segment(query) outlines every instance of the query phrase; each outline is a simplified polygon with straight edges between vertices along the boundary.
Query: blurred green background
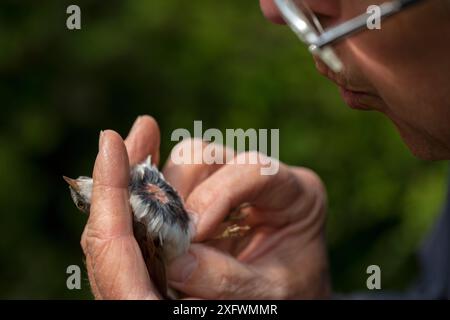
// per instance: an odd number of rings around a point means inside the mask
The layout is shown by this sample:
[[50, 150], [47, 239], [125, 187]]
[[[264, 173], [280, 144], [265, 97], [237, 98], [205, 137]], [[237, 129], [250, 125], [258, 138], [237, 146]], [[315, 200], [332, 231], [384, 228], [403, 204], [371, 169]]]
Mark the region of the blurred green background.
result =
[[[72, 204], [62, 175], [76, 176], [90, 173], [96, 155], [98, 134], [101, 129], [114, 128], [125, 136], [135, 117], [141, 114], [152, 114], [158, 121], [162, 131], [162, 157], [166, 157], [174, 144], [169, 137], [175, 128], [188, 128], [192, 133], [194, 120], [203, 120], [203, 128], [280, 128], [280, 159], [290, 164], [310, 167], [320, 174], [327, 186], [329, 194], [329, 216], [327, 230], [334, 288], [339, 293], [365, 290], [367, 265], [379, 264], [383, 272], [382, 289], [400, 290], [406, 288], [417, 272], [415, 251], [439, 212], [444, 197], [447, 163], [424, 163], [412, 157], [389, 122], [379, 114], [352, 111], [344, 105], [333, 85], [316, 73], [310, 56], [287, 28], [269, 24], [260, 13], [258, 1], [164, 0], [104, 1], [26, 1], [2, 0], [0, 4], [0, 180], [1, 217], [0, 222], [0, 298], [91, 298], [85, 273], [81, 290], [66, 290], [66, 267], [72, 264], [83, 265], [79, 240], [86, 220]], [[82, 8], [82, 31], [66, 30], [66, 7], [74, 2]]]

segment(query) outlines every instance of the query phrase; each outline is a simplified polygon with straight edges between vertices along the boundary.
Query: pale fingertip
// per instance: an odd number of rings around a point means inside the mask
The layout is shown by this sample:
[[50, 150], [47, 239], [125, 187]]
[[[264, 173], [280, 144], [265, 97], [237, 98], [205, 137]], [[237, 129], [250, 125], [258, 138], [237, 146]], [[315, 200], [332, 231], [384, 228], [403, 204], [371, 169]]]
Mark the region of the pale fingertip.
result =
[[160, 129], [158, 124], [156, 120], [151, 116], [147, 115], [143, 115], [142, 117], [141, 115], [141, 123], [145, 124], [146, 127], [150, 129], [148, 130], [153, 133], [151, 138], [152, 144], [153, 147], [151, 151], [152, 157], [152, 164], [157, 165], [158, 165], [159, 161], [160, 153]]
[[99, 150], [102, 146], [103, 140], [103, 135], [104, 131], [102, 129], [99, 134]]
[[86, 237], [85, 243], [88, 249], [102, 243], [91, 240], [95, 239], [109, 240], [121, 237], [132, 237], [133, 233], [132, 220], [132, 214], [129, 202], [129, 194], [128, 190], [129, 180], [129, 169], [128, 158], [122, 141], [110, 136], [105, 131], [103, 139], [103, 147], [98, 154], [94, 169], [91, 205], [88, 223], [89, 227], [89, 233]]
[[142, 116], [138, 116], [134, 122], [130, 131], [129, 136], [130, 136], [139, 128], [140, 124], [142, 121]]
[[126, 139], [125, 143], [128, 151], [130, 163], [131, 165], [135, 165], [145, 160], [150, 155], [152, 155], [152, 163], [157, 165], [159, 161], [160, 136], [159, 127], [156, 121], [153, 117], [146, 115], [141, 115], [136, 120]]
[[93, 176], [94, 184], [100, 184], [115, 187], [127, 187], [129, 178], [129, 162], [124, 142], [119, 134], [111, 130], [102, 131], [100, 142], [99, 152], [95, 164]]

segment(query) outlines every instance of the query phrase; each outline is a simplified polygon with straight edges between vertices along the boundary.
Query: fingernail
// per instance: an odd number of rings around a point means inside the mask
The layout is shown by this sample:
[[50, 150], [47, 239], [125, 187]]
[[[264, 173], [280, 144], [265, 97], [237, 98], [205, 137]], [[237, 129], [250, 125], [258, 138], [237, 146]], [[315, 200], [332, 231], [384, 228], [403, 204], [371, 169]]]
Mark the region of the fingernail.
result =
[[189, 253], [177, 258], [170, 263], [168, 270], [168, 277], [170, 281], [183, 283], [189, 278], [197, 266], [198, 262], [195, 256], [190, 253]]
[[102, 148], [103, 144], [103, 136], [104, 132], [105, 131], [101, 130], [99, 136], [99, 148]]

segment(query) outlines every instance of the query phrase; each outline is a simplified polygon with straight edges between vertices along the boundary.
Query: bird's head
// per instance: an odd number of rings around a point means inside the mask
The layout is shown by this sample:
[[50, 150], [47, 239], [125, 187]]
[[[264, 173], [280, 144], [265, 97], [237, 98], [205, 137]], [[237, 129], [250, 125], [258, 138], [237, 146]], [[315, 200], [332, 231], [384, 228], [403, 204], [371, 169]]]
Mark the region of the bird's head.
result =
[[81, 176], [76, 179], [72, 179], [64, 176], [64, 179], [69, 185], [71, 196], [75, 204], [79, 210], [85, 213], [89, 214], [91, 201], [91, 198], [93, 182], [92, 178]]

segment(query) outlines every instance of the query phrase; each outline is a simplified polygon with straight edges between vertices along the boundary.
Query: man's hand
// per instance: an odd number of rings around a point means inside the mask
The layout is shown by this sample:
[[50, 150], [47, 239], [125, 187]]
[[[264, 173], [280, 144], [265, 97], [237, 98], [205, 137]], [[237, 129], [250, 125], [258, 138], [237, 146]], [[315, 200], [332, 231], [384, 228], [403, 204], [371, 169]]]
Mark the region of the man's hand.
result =
[[[327, 261], [323, 231], [325, 216], [325, 192], [319, 178], [308, 169], [289, 167], [281, 163], [279, 172], [272, 176], [261, 176], [260, 165], [224, 164], [176, 165], [169, 160], [164, 169], [165, 177], [178, 191], [185, 201], [186, 206], [196, 224], [196, 232], [194, 243], [187, 254], [174, 260], [169, 267], [168, 277], [170, 285], [183, 293], [189, 298], [220, 299], [274, 299], [297, 298], [327, 298], [330, 291]], [[82, 238], [82, 243], [92, 289], [96, 298], [113, 299], [154, 299], [159, 297], [148, 275], [140, 250], [133, 236], [132, 215], [128, 201], [129, 166], [140, 162], [150, 153], [156, 163], [159, 157], [159, 131], [156, 123], [151, 117], [140, 117], [124, 143], [118, 134], [108, 130], [101, 135], [99, 151], [93, 174], [94, 186], [90, 216]], [[224, 219], [236, 208], [243, 203], [250, 203], [251, 207], [244, 209], [247, 216], [245, 223], [251, 225], [252, 230], [244, 237], [218, 241], [213, 239]], [[183, 141], [201, 152], [207, 145], [200, 141]], [[215, 145], [216, 154], [225, 154], [233, 151]], [[247, 157], [247, 153], [235, 157]]]
[[137, 119], [125, 143], [119, 135], [111, 130], [100, 133], [99, 151], [95, 164], [93, 175], [94, 184], [93, 188], [90, 215], [82, 237], [81, 244], [85, 254], [90, 284], [95, 298], [100, 299], [155, 299], [159, 297], [148, 275], [147, 270], [138, 245], [133, 234], [131, 209], [129, 203], [128, 187], [130, 166], [141, 162], [151, 153], [153, 162], [157, 163], [159, 158], [159, 144], [160, 136], [157, 124], [151, 117], [145, 116]]
[[[185, 200], [187, 210], [192, 213], [196, 224], [196, 236], [187, 255], [178, 258], [170, 265], [168, 278], [170, 285], [192, 298], [217, 299], [271, 299], [328, 298], [330, 291], [327, 258], [324, 237], [324, 226], [326, 206], [326, 194], [320, 179], [308, 169], [287, 166], [280, 163], [280, 170], [276, 175], [264, 176], [260, 174], [261, 165], [243, 164], [208, 165], [204, 164], [188, 165], [176, 165], [169, 160], [164, 169], [165, 178], [174, 186]], [[252, 206], [243, 210], [247, 216], [245, 223], [250, 225], [252, 229], [247, 236], [222, 241], [212, 240], [217, 233], [219, 226], [234, 209], [247, 202]], [[192, 154], [202, 154], [207, 144], [199, 140], [181, 142], [198, 151]], [[214, 146], [216, 154], [225, 154], [233, 151], [220, 146]], [[234, 163], [239, 163], [238, 158], [248, 157], [248, 153], [236, 155]], [[176, 152], [187, 147], [181, 145], [175, 148]]]

